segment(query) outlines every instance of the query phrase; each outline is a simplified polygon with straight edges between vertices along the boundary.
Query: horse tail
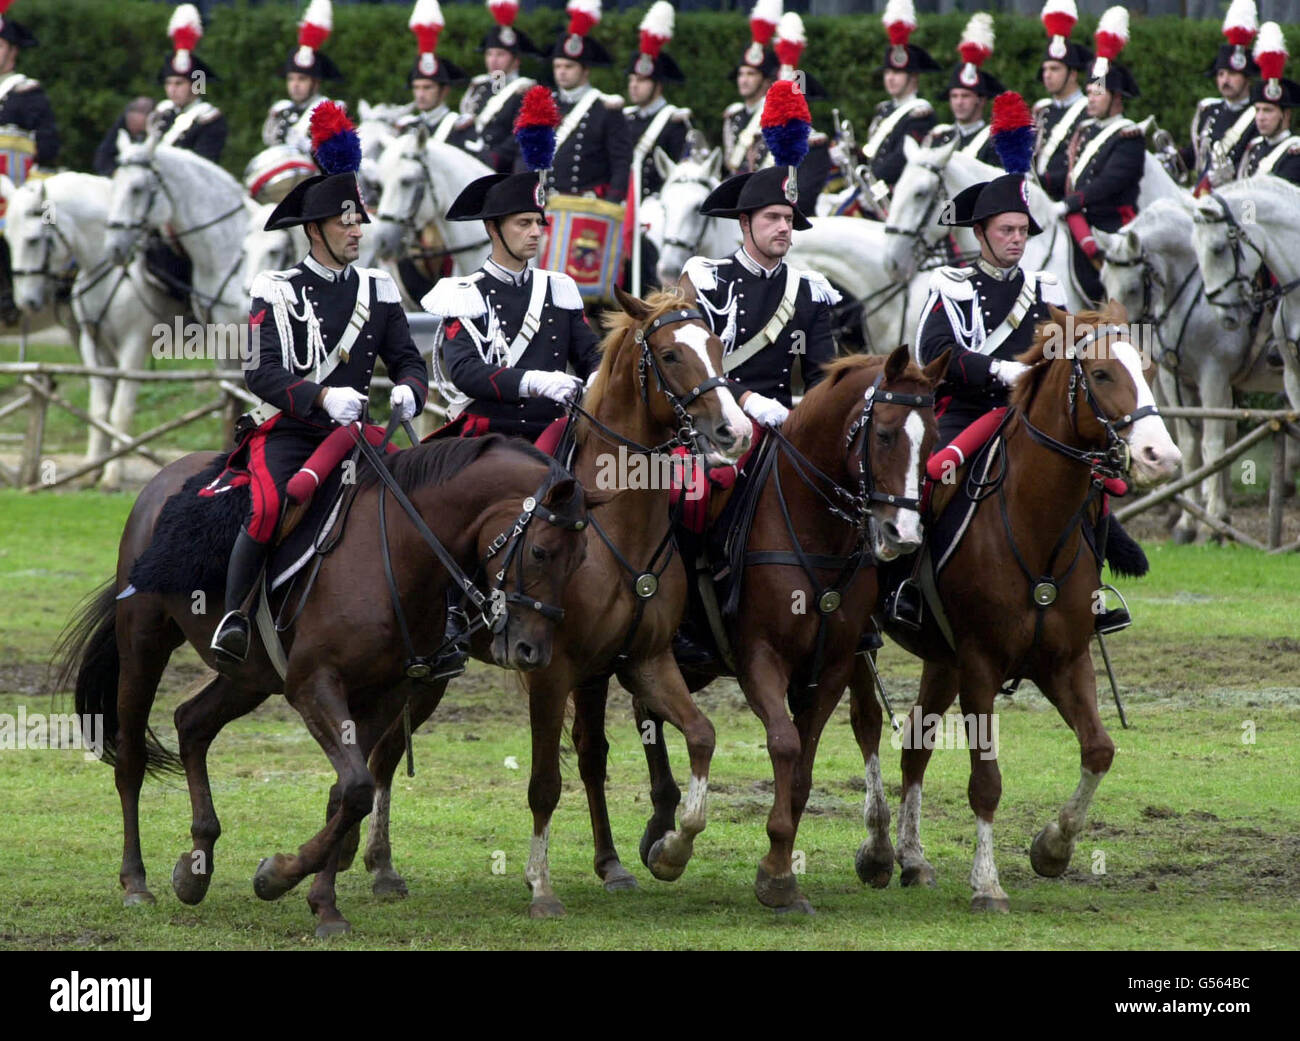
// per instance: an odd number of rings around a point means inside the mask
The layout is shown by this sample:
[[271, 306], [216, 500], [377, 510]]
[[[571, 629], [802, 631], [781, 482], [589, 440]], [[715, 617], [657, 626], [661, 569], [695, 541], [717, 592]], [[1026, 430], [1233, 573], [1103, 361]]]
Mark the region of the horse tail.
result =
[[[115, 582], [111, 581], [90, 596], [74, 615], [61, 635], [53, 652], [57, 670], [54, 690], [62, 690], [71, 685], [75, 692], [75, 706], [78, 716], [99, 715], [102, 721], [100, 730], [103, 735], [103, 761], [111, 765], [116, 761], [115, 748], [119, 725], [117, 698], [120, 663], [116, 635], [116, 604]], [[177, 755], [163, 746], [150, 728], [145, 739], [146, 773], [155, 776], [183, 773], [183, 764]]]

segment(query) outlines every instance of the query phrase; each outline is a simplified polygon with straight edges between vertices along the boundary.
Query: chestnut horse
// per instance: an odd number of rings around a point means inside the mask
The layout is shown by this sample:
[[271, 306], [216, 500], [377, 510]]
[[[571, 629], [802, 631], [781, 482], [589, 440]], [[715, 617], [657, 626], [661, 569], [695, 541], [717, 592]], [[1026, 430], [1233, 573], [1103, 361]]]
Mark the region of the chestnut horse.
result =
[[[571, 691], [578, 709], [573, 733], [596, 834], [596, 872], [610, 891], [636, 887], [635, 877], [620, 864], [609, 836], [603, 793], [605, 773], [604, 712], [609, 678], [615, 674], [638, 706], [668, 720], [684, 734], [691, 763], [690, 793], [677, 831], [671, 811], [648, 862], [658, 878], [680, 877], [692, 855], [694, 838], [704, 827], [709, 765], [714, 747], [714, 728], [691, 698], [672, 655], [671, 642], [686, 604], [686, 575], [672, 539], [668, 482], [660, 480], [639, 481], [618, 471], [620, 464], [646, 463], [658, 475], [668, 468], [671, 448], [682, 443], [712, 465], [733, 461], [748, 449], [753, 430], [720, 374], [722, 344], [677, 289], [652, 293], [645, 301], [616, 290], [622, 312], [606, 312], [601, 366], [577, 413], [572, 471], [587, 487], [624, 489], [593, 515], [589, 553], [564, 593], [565, 624], [558, 631], [550, 666], [526, 673], [533, 737], [529, 803], [535, 821], [525, 877], [532, 893], [530, 916], [551, 918], [565, 912], [550, 883], [548, 860], [549, 823], [561, 792], [560, 749], [565, 709]], [[388, 829], [391, 780], [404, 748], [402, 728], [394, 726], [374, 750], [369, 764], [379, 786], [364, 859], [376, 892], [404, 896], [407, 887], [392, 866]], [[432, 689], [411, 702], [413, 726], [430, 717], [442, 693]]]
[[[408, 651], [386, 579], [382, 529], [413, 645], [432, 649], [442, 639], [448, 574], [410, 518], [392, 505], [384, 527], [373, 522], [384, 496], [395, 497], [373, 471], [362, 471], [350, 518], [336, 549], [325, 558], [295, 625], [282, 636], [289, 665], [282, 681], [259, 640], [244, 664], [216, 676], [174, 713], [191, 798], [193, 849], [180, 857], [171, 879], [180, 900], [193, 904], [203, 899], [212, 877], [214, 844], [220, 832], [207, 777], [206, 750], [221, 728], [282, 689], [338, 771], [325, 828], [292, 855], [264, 859], [253, 881], [259, 897], [273, 899], [338, 860], [340, 840], [370, 811], [375, 787], [363, 753], [400, 713], [415, 684], [402, 671]], [[531, 446], [492, 435], [477, 442], [435, 442], [391, 455], [384, 464], [423, 522], [464, 572], [473, 573], [497, 535], [504, 532], [516, 560], [501, 587], [513, 604], [526, 595], [526, 606], [510, 607], [492, 642], [492, 658], [502, 666], [522, 669], [544, 666], [553, 652], [557, 602], [586, 552], [586, 510], [609, 496], [588, 495], [579, 483]], [[148, 729], [148, 717], [160, 678], [173, 651], [187, 639], [207, 665], [217, 667], [209, 644], [217, 618], [193, 611], [191, 594], [135, 592], [119, 600], [115, 592], [127, 589], [134, 563], [149, 546], [163, 505], [183, 485], [222, 457], [214, 453], [193, 453], [164, 468], [139, 495], [122, 536], [116, 577], [67, 630], [64, 677], [76, 673], [77, 712], [102, 712], [123, 811], [125, 838], [120, 878], [127, 905], [155, 902], [147, 887], [138, 831], [139, 792], [146, 771], [175, 769], [175, 756], [161, 748]], [[319, 919], [318, 936], [349, 929], [334, 903], [332, 887], [319, 878], [307, 900]], [[537, 523], [523, 522], [527, 498], [540, 505]]]
[[[937, 432], [933, 409], [935, 388], [948, 366], [947, 352], [922, 370], [909, 361], [906, 346], [887, 356], [852, 356], [829, 363], [824, 380], [807, 393], [780, 430], [766, 434], [775, 440], [771, 465], [750, 477], [762, 483], [744, 553], [738, 614], [726, 619], [726, 634], [735, 670], [683, 670], [693, 692], [722, 674], [736, 675], [752, 710], [764, 724], [774, 777], [774, 798], [767, 824], [770, 848], [759, 864], [754, 889], [760, 904], [780, 910], [812, 913], [813, 907], [798, 887], [792, 860], [796, 833], [811, 790], [813, 764], [823, 728], [843, 694], [879, 592], [875, 565], [914, 551], [922, 544], [918, 495]], [[641, 843], [644, 852], [671, 821], [679, 796], [656, 718], [646, 713], [656, 729], [644, 746], [651, 776], [654, 810]], [[588, 784], [588, 800], [597, 806], [599, 790]], [[721, 501], [710, 504], [713, 518], [720, 512]], [[585, 733], [597, 725], [580, 718]]]
[[[1098, 522], [1104, 477], [1122, 476], [1139, 488], [1171, 477], [1181, 457], [1155, 407], [1122, 306], [1112, 301], [1102, 312], [1051, 312], [1051, 320], [1040, 324], [1033, 347], [1017, 360], [1032, 366], [1015, 387], [999, 453], [988, 470], [965, 477], [979, 505], [950, 561], [941, 572], [936, 587], [954, 639], [954, 647], [931, 625], [916, 633], [891, 624], [889, 635], [925, 662], [917, 702], [905, 724], [897, 856], [903, 884], [933, 883], [935, 875], [919, 841], [922, 781], [935, 741], [939, 719], [959, 696], [970, 753], [969, 801], [976, 818], [976, 847], [971, 875], [972, 910], [1009, 910], [994, 864], [992, 824], [1002, 788], [994, 729], [994, 699], [1007, 679], [1032, 679], [1074, 732], [1081, 749], [1081, 778], [1073, 795], [1033, 842], [1030, 861], [1037, 874], [1054, 878], [1065, 871], [1092, 798], [1113, 757], [1115, 747], [1099, 717], [1094, 670], [1089, 648], [1099, 603], [1100, 568], [1082, 533]], [[881, 717], [869, 672], [859, 666], [851, 684], [852, 723], [867, 766], [866, 820], [868, 836], [858, 857], [859, 876], [876, 887], [888, 886], [893, 859], [878, 758]]]

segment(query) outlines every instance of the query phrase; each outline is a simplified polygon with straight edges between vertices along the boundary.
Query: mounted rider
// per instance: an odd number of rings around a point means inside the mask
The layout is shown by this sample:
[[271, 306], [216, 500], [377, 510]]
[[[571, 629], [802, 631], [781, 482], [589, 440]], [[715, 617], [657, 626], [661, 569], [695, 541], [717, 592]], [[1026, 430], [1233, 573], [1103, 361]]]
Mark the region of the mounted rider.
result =
[[1104, 290], [1092, 259], [1099, 253], [1091, 228], [1114, 232], [1135, 217], [1146, 152], [1140, 129], [1123, 115], [1124, 100], [1139, 97], [1139, 86], [1128, 68], [1114, 60], [1128, 42], [1128, 10], [1117, 6], [1104, 11], [1095, 34], [1096, 55], [1087, 89], [1087, 117], [1075, 132], [1068, 147], [1066, 194], [1055, 206], [1053, 214], [1066, 220], [1074, 245], [1074, 270], [1083, 294], [1093, 300], [1104, 300]]
[[317, 108], [311, 124], [315, 158], [325, 172], [297, 184], [267, 219], [267, 231], [303, 226], [311, 245], [310, 253], [294, 268], [257, 274], [251, 290], [250, 324], [257, 346], [252, 365], [245, 372], [246, 386], [263, 402], [240, 421], [246, 431], [228, 465], [247, 469], [252, 499], [251, 515], [237, 538], [228, 566], [226, 610], [211, 645], [220, 661], [233, 665], [245, 660], [250, 646], [249, 599], [256, 588], [279, 522], [287, 482], [338, 424], [351, 424], [363, 417], [376, 358], [382, 359], [395, 385], [389, 399], [394, 413], [407, 420], [422, 411], [427, 395], [427, 368], [411, 337], [396, 284], [385, 271], [355, 266], [362, 224], [370, 222], [359, 189], [360, 141], [340, 106], [328, 101]]
[[455, 146], [479, 158], [485, 148], [474, 132], [473, 118], [451, 111], [446, 102], [452, 86], [465, 83], [468, 79], [467, 74], [451, 60], [438, 56], [436, 50], [439, 37], [444, 27], [444, 20], [438, 0], [417, 0], [409, 20], [409, 27], [417, 39], [418, 56], [406, 79], [413, 98], [396, 122], [397, 132], [403, 133], [423, 127], [431, 140]]
[[992, 16], [981, 12], [972, 16], [965, 27], [958, 48], [962, 61], [951, 70], [946, 96], [954, 118], [954, 124], [937, 124], [929, 134], [930, 144], [944, 144], [958, 137], [957, 150], [990, 165], [999, 166], [998, 154], [992, 144], [990, 128], [984, 116], [986, 102], [1007, 90], [1003, 84], [983, 67], [984, 62], [992, 56], [995, 39]]
[[1251, 60], [1250, 47], [1259, 27], [1255, 0], [1232, 0], [1224, 19], [1221, 30], [1227, 42], [1219, 46], [1216, 57], [1204, 75], [1215, 79], [1220, 96], [1204, 98], [1199, 103], [1191, 124], [1191, 144], [1179, 152], [1186, 166], [1193, 171], [1194, 195], [1200, 196], [1210, 189], [1235, 179], [1249, 142], [1257, 135], [1250, 99], [1252, 77], [1258, 75], [1260, 68]]
[[554, 157], [554, 137], [560, 116], [548, 88], [536, 85], [526, 93], [519, 120], [520, 153], [534, 172], [486, 175], [468, 184], [448, 210], [447, 221], [483, 221], [493, 248], [481, 269], [464, 278], [444, 278], [420, 301], [425, 310], [443, 320], [439, 343], [434, 353], [435, 374], [440, 387], [453, 402], [454, 420], [439, 433], [474, 437], [492, 431], [534, 440], [563, 413], [563, 406], [581, 392], [584, 382], [599, 366], [598, 337], [585, 320], [577, 285], [569, 275], [528, 266], [537, 254], [546, 219], [546, 176]]
[[152, 118], [163, 132], [159, 143], [192, 151], [218, 165], [228, 132], [226, 121], [220, 110], [205, 99], [206, 84], [219, 78], [215, 71], [192, 52], [204, 33], [198, 8], [191, 4], [182, 4], [173, 12], [167, 30], [174, 49], [159, 73], [159, 80], [164, 86], [168, 99], [156, 105]]
[[917, 22], [912, 0], [889, 0], [882, 18], [890, 39], [880, 71], [889, 100], [877, 104], [862, 150], [867, 166], [871, 197], [867, 202], [876, 209], [870, 215], [882, 219], [887, 215], [889, 195], [906, 165], [904, 141], [908, 136], [919, 143], [934, 127], [936, 121], [934, 108], [917, 94], [920, 73], [941, 71], [941, 66], [922, 48], [909, 42]]
[[750, 158], [755, 149], [763, 146], [760, 123], [766, 93], [777, 77], [780, 63], [775, 53], [768, 46], [775, 34], [782, 14], [782, 0], [757, 0], [749, 16], [751, 40], [731, 74], [741, 99], [728, 105], [723, 114], [722, 139], [723, 170], [727, 174], [747, 172], [751, 169]]
[[[41, 176], [52, 172], [58, 158], [60, 140], [53, 111], [44, 90], [38, 81], [15, 71], [21, 49], [38, 46], [38, 41], [24, 25], [4, 15], [10, 4], [0, 2], [0, 129], [0, 158], [11, 181], [18, 188], [30, 176]], [[18, 321], [19, 313], [13, 303], [10, 255], [7, 242], [0, 238], [0, 322], [11, 323]], [[0, 199], [0, 229], [3, 228], [3, 201]]]
[[1254, 57], [1260, 69], [1260, 80], [1250, 87], [1258, 136], [1251, 141], [1242, 158], [1238, 178], [1272, 174], [1300, 186], [1300, 139], [1291, 130], [1292, 110], [1300, 106], [1300, 85], [1282, 76], [1288, 54], [1280, 26], [1275, 22], [1266, 22], [1261, 27], [1255, 46]]
[[332, 8], [330, 0], [311, 0], [299, 28], [297, 48], [289, 55], [278, 72], [285, 77], [288, 98], [275, 102], [270, 108], [262, 130], [262, 141], [265, 146], [288, 144], [308, 154], [311, 150], [310, 120], [315, 107], [328, 99], [321, 93], [322, 80], [340, 81], [343, 77], [337, 66], [320, 48], [332, 33]]
[[1087, 102], [1079, 83], [1080, 72], [1091, 68], [1095, 56], [1086, 46], [1068, 39], [1078, 17], [1075, 0], [1048, 0], [1041, 13], [1041, 20], [1049, 36], [1049, 41], [1040, 66], [1039, 78], [1050, 96], [1034, 103], [1033, 112], [1037, 128], [1037, 143], [1034, 161], [1034, 169], [1040, 185], [1054, 202], [1063, 200], [1068, 173], [1067, 147], [1076, 128], [1086, 116]]
[[[933, 459], [943, 452], [959, 467], [983, 445], [1001, 420], [990, 413], [1007, 405], [1009, 392], [1029, 367], [1015, 359], [1032, 345], [1038, 323], [1051, 318], [1049, 306], [1065, 309], [1065, 291], [1053, 274], [1045, 271], [1026, 271], [1019, 265], [1028, 237], [1041, 233], [1029, 210], [1027, 181], [1034, 148], [1034, 126], [1029, 110], [1019, 95], [1009, 91], [995, 99], [992, 134], [1006, 173], [986, 183], [969, 186], [956, 196], [939, 221], [946, 226], [973, 227], [982, 254], [971, 267], [943, 267], [935, 271], [916, 337], [918, 359], [925, 365], [951, 351], [946, 381], [949, 392], [935, 403], [940, 430]], [[1105, 633], [1128, 625], [1127, 611], [1118, 609], [1098, 614], [1097, 627]], [[1112, 517], [1107, 529], [1108, 545], [1115, 549], [1132, 543]], [[901, 613], [915, 615], [915, 604]]]
[[541, 52], [527, 35], [513, 26], [519, 9], [517, 0], [485, 0], [496, 24], [486, 32], [478, 49], [483, 52], [487, 72], [474, 76], [460, 102], [460, 112], [474, 120], [473, 134], [485, 144], [480, 158], [497, 172], [510, 173], [516, 155], [513, 128], [525, 92], [535, 84], [535, 80], [520, 75], [519, 70], [523, 54], [540, 57]]

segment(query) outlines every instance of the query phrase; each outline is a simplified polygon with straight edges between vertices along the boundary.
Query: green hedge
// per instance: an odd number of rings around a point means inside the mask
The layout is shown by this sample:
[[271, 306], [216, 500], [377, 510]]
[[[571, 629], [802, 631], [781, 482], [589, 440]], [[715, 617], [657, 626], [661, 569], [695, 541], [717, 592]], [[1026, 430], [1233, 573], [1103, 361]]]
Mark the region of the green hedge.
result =
[[[139, 93], [162, 97], [156, 76], [169, 47], [164, 31], [172, 5], [132, 0], [24, 0], [21, 18], [40, 38], [42, 46], [22, 56], [21, 70], [42, 80], [50, 95], [64, 139], [62, 162], [68, 168], [89, 169], [95, 147], [129, 98]], [[260, 146], [260, 131], [268, 104], [283, 96], [283, 82], [274, 72], [295, 43], [297, 12], [293, 5], [240, 5], [216, 9], [198, 52], [224, 77], [210, 86], [209, 98], [225, 112], [231, 129], [224, 165], [237, 176]], [[1134, 17], [1127, 53], [1144, 93], [1128, 112], [1139, 119], [1151, 112], [1181, 140], [1185, 136], [1197, 100], [1214, 89], [1202, 73], [1221, 39], [1218, 21]], [[335, 33], [326, 49], [349, 77], [334, 93], [354, 107], [358, 98], [376, 102], [408, 99], [404, 78], [414, 57], [414, 40], [407, 27], [408, 5], [341, 5], [335, 8]], [[877, 71], [885, 44], [884, 30], [877, 15], [806, 18], [809, 40], [804, 65], [824, 83], [843, 116], [853, 119], [861, 138], [873, 105], [884, 97]], [[749, 35], [741, 13], [679, 14], [672, 53], [690, 76], [689, 84], [670, 93], [673, 101], [693, 108], [697, 123], [716, 143], [721, 110], [735, 98], [730, 72]], [[1045, 38], [1037, 18], [997, 14], [997, 50], [989, 70], [1031, 100], [1041, 95], [1036, 73]], [[483, 68], [475, 47], [491, 20], [483, 5], [448, 4], [440, 52], [475, 73]], [[638, 11], [609, 13], [595, 34], [618, 55], [617, 67], [595, 72], [594, 81], [604, 90], [623, 92], [623, 70], [642, 13]], [[946, 65], [956, 61], [955, 47], [968, 15], [927, 16], [914, 39]], [[563, 20], [558, 10], [522, 14], [518, 24], [539, 42], [552, 40]], [[922, 77], [922, 94], [935, 99], [947, 74]], [[813, 105], [817, 125], [829, 129], [830, 102]], [[1076, 29], [1076, 38], [1089, 39], [1096, 21], [1085, 18]]]

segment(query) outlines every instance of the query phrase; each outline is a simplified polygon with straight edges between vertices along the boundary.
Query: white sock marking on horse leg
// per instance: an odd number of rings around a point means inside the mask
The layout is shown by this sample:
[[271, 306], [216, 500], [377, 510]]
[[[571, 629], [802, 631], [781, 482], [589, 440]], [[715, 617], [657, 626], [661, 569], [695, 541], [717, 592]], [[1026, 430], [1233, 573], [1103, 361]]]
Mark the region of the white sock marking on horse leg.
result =
[[920, 820], [922, 793], [921, 784], [912, 784], [905, 792], [899, 815], [897, 856], [900, 864], [907, 868], [924, 860], [924, 854], [920, 836]]
[[368, 829], [365, 861], [368, 869], [372, 871], [382, 867], [391, 867], [391, 851], [389, 835], [391, 790], [388, 786], [376, 785], [373, 801], [371, 818]]
[[534, 898], [551, 892], [549, 873], [548, 852], [549, 846], [549, 823], [541, 833], [532, 835], [530, 845], [530, 854], [525, 871], [526, 879], [533, 891]]
[[999, 884], [993, 853], [993, 823], [977, 817], [976, 822], [977, 841], [975, 855], [970, 877], [970, 883], [977, 897], [984, 895], [1005, 898], [1005, 894]]
[[888, 844], [888, 830], [889, 812], [884, 790], [878, 756], [874, 753], [868, 757], [865, 768], [864, 822], [867, 834], [867, 846], [872, 849]]
[[681, 819], [681, 831], [690, 838], [704, 830], [706, 819], [706, 808], [708, 784], [707, 777], [699, 777], [691, 775]]
[[1081, 768], [1080, 781], [1074, 792], [1059, 812], [1058, 822], [1062, 836], [1068, 842], [1073, 842], [1084, 826], [1091, 801], [1104, 775]]

